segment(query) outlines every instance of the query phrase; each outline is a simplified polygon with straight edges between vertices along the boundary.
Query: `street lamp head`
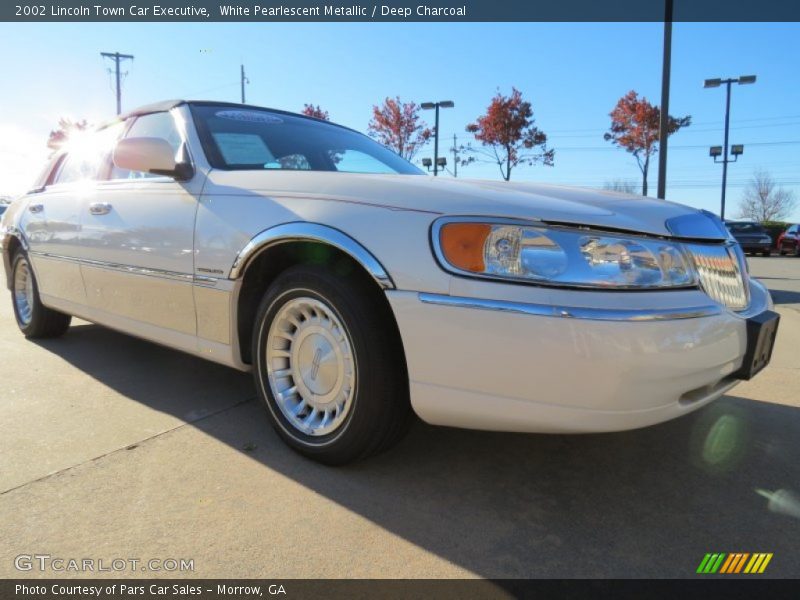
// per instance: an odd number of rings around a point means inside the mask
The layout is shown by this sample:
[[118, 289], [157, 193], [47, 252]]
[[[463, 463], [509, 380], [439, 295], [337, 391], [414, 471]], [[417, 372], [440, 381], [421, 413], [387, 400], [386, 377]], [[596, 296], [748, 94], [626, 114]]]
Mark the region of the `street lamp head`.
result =
[[438, 103], [441, 108], [452, 108], [454, 107], [454, 103], [455, 102], [447, 100], [449, 101], [441, 101]]
[[756, 82], [756, 76], [754, 75], [750, 75], [746, 76], [741, 76], [738, 78], [738, 82], [740, 85], [747, 84], [752, 84]]
[[437, 165], [440, 167], [444, 167], [447, 165], [447, 161], [446, 157], [438, 157], [437, 160]]
[[711, 88], [718, 87], [720, 86], [722, 82], [720, 78], [715, 78], [713, 79], [706, 79], [704, 82], [704, 88]]
[[711, 146], [709, 152], [709, 156], [716, 158], [717, 157], [721, 156], [722, 152], [722, 146]]
[[743, 154], [744, 145], [740, 144], [735, 144], [731, 146], [731, 154], [734, 156], [738, 156]]
[[425, 102], [421, 103], [420, 107], [424, 110], [434, 109], [436, 105], [435, 103], [431, 102]]
[[423, 158], [422, 160], [422, 164], [424, 167], [429, 168], [431, 167], [433, 163], [431, 158]]

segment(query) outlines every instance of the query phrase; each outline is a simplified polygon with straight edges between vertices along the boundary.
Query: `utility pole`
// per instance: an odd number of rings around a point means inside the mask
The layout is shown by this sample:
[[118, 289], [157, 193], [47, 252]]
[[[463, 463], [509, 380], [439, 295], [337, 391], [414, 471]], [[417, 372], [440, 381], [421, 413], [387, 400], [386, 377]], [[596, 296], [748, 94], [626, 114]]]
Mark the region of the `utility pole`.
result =
[[659, 153], [657, 197], [665, 200], [666, 186], [667, 154], [668, 147], [669, 107], [671, 62], [672, 23], [673, 15], [673, 0], [665, 0], [664, 40], [663, 45], [662, 81], [659, 134]]
[[241, 81], [241, 103], [244, 104], [246, 103], [245, 94], [245, 85], [250, 83], [248, 79], [245, 74], [244, 65], [242, 64], [240, 65], [241, 69], [240, 71]]
[[454, 177], [457, 178], [458, 155], [457, 138], [456, 134], [453, 134], [453, 150], [452, 148], [453, 156], [453, 161]]
[[117, 115], [121, 114], [121, 85], [120, 62], [124, 60], [134, 60], [134, 55], [121, 54], [118, 52], [111, 53], [107, 52], [101, 52], [101, 56], [105, 58], [109, 58], [115, 61], [116, 96], [116, 113]]

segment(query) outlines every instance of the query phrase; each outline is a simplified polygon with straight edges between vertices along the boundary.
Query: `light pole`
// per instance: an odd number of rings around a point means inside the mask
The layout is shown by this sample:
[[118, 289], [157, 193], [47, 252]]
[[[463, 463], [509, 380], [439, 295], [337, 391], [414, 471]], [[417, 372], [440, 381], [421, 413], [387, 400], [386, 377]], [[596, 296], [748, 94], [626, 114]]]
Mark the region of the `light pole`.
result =
[[434, 158], [433, 162], [434, 176], [438, 175], [439, 160], [438, 153], [439, 129], [439, 108], [450, 108], [454, 107], [453, 101], [440, 101], [438, 102], [424, 102], [420, 105], [423, 110], [435, 109]]
[[[740, 85], [751, 84], [755, 83], [756, 79], [756, 75], [749, 75], [736, 78], [720, 79], [722, 78], [706, 79], [704, 83], [704, 88], [714, 88], [719, 87], [724, 84], [726, 85], [726, 104], [724, 128], [724, 144], [722, 148], [716, 147], [711, 147], [710, 154], [715, 161], [723, 164], [722, 188], [721, 193], [721, 205], [720, 218], [724, 220], [725, 216], [726, 189], [727, 179], [727, 166], [729, 162], [735, 162], [743, 152], [743, 145], [735, 145], [733, 154], [735, 158], [732, 160], [729, 159], [729, 129], [731, 90], [732, 83], [736, 83]], [[721, 153], [723, 157], [722, 160], [717, 160]]]
[[673, 11], [673, 0], [665, 0], [664, 36], [662, 66], [662, 84], [659, 129], [659, 153], [657, 197], [665, 200], [668, 142], [670, 82], [671, 64], [672, 29]]

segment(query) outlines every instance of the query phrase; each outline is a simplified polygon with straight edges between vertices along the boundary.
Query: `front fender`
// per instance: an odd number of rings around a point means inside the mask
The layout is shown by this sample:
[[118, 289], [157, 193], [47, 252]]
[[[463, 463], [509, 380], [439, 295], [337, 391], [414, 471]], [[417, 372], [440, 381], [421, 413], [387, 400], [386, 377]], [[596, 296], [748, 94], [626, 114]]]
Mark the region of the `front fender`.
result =
[[261, 253], [268, 248], [284, 243], [298, 241], [311, 241], [329, 244], [346, 253], [363, 267], [383, 289], [394, 289], [395, 286], [387, 271], [374, 255], [356, 240], [339, 230], [329, 226], [316, 223], [298, 221], [278, 225], [265, 230], [253, 237], [237, 256], [229, 273], [229, 279], [237, 279], [246, 271], [248, 263]]

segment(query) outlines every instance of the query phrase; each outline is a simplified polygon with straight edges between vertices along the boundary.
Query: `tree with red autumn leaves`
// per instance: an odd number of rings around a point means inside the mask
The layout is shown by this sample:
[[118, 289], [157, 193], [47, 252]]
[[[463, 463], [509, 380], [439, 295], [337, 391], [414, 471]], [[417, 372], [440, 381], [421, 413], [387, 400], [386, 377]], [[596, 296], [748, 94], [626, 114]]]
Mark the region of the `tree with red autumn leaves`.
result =
[[[647, 177], [651, 158], [658, 150], [660, 135], [660, 108], [651, 104], [645, 97], [639, 97], [636, 91], [631, 90], [621, 98], [610, 114], [611, 120], [611, 126], [608, 132], [603, 135], [605, 139], [633, 154], [642, 173], [642, 195], [646, 197], [648, 189]], [[676, 118], [669, 115], [667, 135], [671, 135], [680, 129], [691, 124], [691, 116], [680, 117]]]
[[54, 151], [62, 147], [76, 131], [85, 131], [89, 129], [89, 124], [85, 119], [76, 121], [63, 117], [59, 119], [57, 129], [50, 131], [47, 143], [47, 146]]
[[308, 104], [304, 104], [304, 107], [301, 112], [303, 115], [319, 119], [329, 121], [330, 119], [328, 111], [324, 110], [318, 105]]
[[387, 97], [381, 106], [373, 106], [373, 117], [368, 126], [368, 131], [371, 136], [407, 160], [411, 160], [432, 136], [433, 132], [419, 116], [420, 106], [413, 102], [403, 103], [399, 97], [391, 98]]
[[461, 149], [472, 156], [460, 162], [463, 166], [476, 161], [492, 162], [497, 164], [504, 180], [510, 180], [512, 169], [522, 164], [532, 165], [539, 162], [550, 167], [554, 164], [554, 150], [546, 148], [547, 135], [534, 125], [532, 105], [527, 101], [523, 100], [521, 92], [513, 87], [511, 96], [504, 96], [498, 91], [491, 101], [485, 114], [466, 127], [466, 131], [474, 134], [476, 140], [481, 142], [481, 147], [466, 146]]

